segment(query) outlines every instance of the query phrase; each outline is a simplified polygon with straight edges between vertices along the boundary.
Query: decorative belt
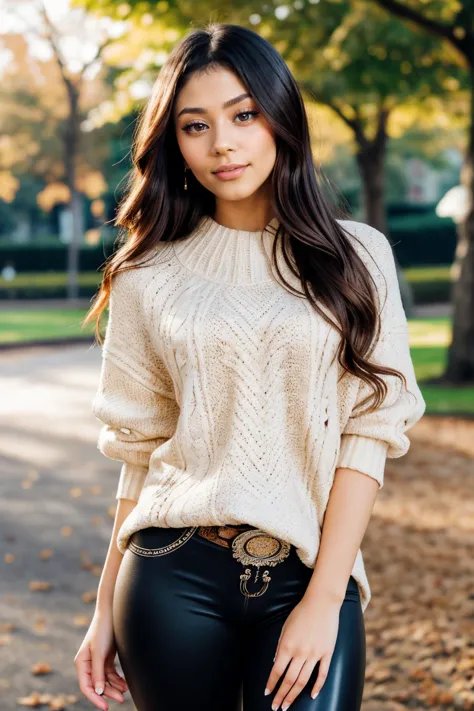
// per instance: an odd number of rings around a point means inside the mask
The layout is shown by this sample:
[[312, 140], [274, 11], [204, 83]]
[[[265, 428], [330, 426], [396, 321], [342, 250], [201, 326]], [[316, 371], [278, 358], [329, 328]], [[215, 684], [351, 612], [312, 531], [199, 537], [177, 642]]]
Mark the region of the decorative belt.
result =
[[[257, 583], [259, 576], [259, 568], [263, 566], [275, 566], [287, 558], [291, 550], [291, 544], [248, 524], [239, 525], [207, 526], [195, 526], [185, 527], [175, 540], [166, 545], [153, 548], [148, 548], [138, 545], [133, 539], [133, 535], [129, 540], [127, 546], [134, 553], [141, 556], [151, 558], [166, 555], [186, 544], [195, 533], [218, 545], [231, 549], [234, 557], [244, 566], [256, 567], [256, 572], [254, 582]], [[240, 575], [240, 590], [245, 597], [257, 597], [263, 595], [267, 589], [271, 578], [268, 570], [264, 570], [262, 574], [263, 585], [257, 593], [251, 593], [247, 588], [247, 582], [251, 579], [252, 572], [250, 567], [245, 567], [244, 573]]]
[[[244, 524], [243, 525], [207, 526], [200, 526], [196, 529], [198, 535], [226, 548], [232, 548], [234, 557], [245, 566], [257, 567], [254, 582], [258, 582], [259, 570], [260, 566], [274, 566], [282, 562], [289, 554], [292, 547], [289, 543], [250, 525]], [[252, 574], [251, 569], [247, 567], [244, 573], [240, 575], [240, 589], [243, 595], [250, 597], [257, 597], [263, 595], [266, 590], [271, 579], [268, 570], [263, 571], [262, 578], [264, 584], [258, 592], [252, 593], [248, 591], [247, 584]]]

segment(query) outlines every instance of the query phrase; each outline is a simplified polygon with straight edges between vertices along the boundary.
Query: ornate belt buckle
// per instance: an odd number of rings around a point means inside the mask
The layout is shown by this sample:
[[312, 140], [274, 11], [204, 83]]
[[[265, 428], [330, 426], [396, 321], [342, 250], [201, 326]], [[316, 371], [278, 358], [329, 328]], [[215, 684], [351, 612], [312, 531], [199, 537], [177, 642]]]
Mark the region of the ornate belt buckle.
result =
[[[259, 570], [260, 566], [274, 566], [280, 563], [289, 555], [291, 548], [290, 544], [258, 529], [244, 531], [232, 540], [233, 557], [244, 565], [250, 565], [257, 568], [254, 582], [257, 582]], [[250, 578], [252, 574], [250, 568], [246, 568], [244, 573], [240, 576], [240, 589], [243, 594], [248, 597], [255, 597], [263, 595], [267, 588], [271, 578], [267, 570], [263, 571], [262, 577], [264, 584], [258, 592], [254, 593], [250, 593], [247, 588], [247, 582]]]

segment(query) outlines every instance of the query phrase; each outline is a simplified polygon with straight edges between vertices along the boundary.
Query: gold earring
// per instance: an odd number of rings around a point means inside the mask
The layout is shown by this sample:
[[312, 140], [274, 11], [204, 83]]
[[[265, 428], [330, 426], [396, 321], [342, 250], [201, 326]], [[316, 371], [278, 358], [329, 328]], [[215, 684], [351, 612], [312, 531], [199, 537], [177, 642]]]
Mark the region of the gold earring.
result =
[[186, 172], [187, 168], [185, 166], [184, 171], [184, 190], [187, 190], [187, 179]]

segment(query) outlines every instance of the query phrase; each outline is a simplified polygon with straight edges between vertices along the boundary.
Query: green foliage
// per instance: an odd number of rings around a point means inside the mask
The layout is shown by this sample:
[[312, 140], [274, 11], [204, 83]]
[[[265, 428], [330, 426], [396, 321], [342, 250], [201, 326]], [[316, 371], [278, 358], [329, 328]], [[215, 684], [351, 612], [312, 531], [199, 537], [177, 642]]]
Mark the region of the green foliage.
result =
[[146, 15], [147, 22], [165, 23], [182, 35], [193, 27], [201, 27], [211, 20], [242, 24], [260, 33], [278, 49], [302, 85], [311, 90], [319, 101], [334, 103], [349, 116], [370, 112], [370, 104], [397, 104], [414, 96], [425, 97], [431, 93], [446, 94], [461, 89], [467, 75], [438, 39], [407, 27], [405, 23], [381, 10], [374, 1], [324, 0], [314, 4], [304, 0], [299, 3], [283, 5], [279, 2], [247, 0], [202, 0], [198, 3], [184, 0], [169, 0], [155, 3], [141, 0], [75, 0], [74, 4], [84, 6], [88, 10], [140, 25]]
[[449, 219], [434, 218], [429, 213], [425, 215], [414, 215], [388, 218], [389, 236], [399, 263], [402, 267], [419, 266], [424, 266], [428, 260], [432, 264], [449, 264], [453, 261], [456, 244], [456, 228], [454, 223]]
[[427, 20], [426, 28], [430, 27], [433, 32], [438, 25], [438, 31], [448, 32], [454, 29], [453, 38], [464, 39], [466, 35], [474, 33], [474, 0], [422, 0], [396, 0], [392, 2], [388, 0], [370, 0], [389, 11], [402, 13], [408, 11], [410, 16], [410, 21], [414, 23], [416, 14], [422, 21]]

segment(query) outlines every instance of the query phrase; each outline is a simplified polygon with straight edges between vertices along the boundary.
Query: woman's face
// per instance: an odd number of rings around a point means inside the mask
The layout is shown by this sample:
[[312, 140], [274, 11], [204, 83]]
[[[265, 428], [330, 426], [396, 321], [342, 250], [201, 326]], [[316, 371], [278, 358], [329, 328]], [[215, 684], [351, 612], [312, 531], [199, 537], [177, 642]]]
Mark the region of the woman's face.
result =
[[[276, 156], [276, 146], [273, 133], [267, 121], [260, 113], [254, 100], [248, 96], [246, 87], [234, 73], [219, 66], [208, 73], [192, 76], [180, 91], [175, 103], [174, 114], [177, 141], [183, 156], [183, 185], [184, 181], [184, 164], [188, 167], [198, 181], [219, 199], [226, 201], [238, 201], [249, 197], [258, 191], [267, 196], [268, 181]], [[224, 181], [214, 173], [221, 165], [234, 164], [248, 166], [239, 174]], [[233, 99], [232, 105], [224, 106]]]

